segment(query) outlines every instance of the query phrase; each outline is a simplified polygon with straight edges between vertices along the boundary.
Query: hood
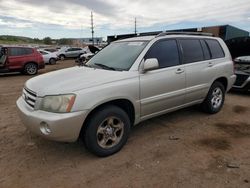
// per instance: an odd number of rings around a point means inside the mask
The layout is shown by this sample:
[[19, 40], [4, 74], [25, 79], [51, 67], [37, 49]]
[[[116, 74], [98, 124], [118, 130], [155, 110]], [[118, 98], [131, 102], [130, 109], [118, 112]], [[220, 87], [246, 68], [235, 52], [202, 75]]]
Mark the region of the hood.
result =
[[25, 87], [37, 93], [38, 96], [51, 95], [63, 94], [70, 93], [80, 90], [101, 85], [120, 80], [131, 78], [137, 75], [136, 72], [122, 71], [113, 71], [101, 69], [97, 69], [86, 67], [81, 67], [77, 66], [52, 72], [35, 77], [31, 79], [26, 82]]

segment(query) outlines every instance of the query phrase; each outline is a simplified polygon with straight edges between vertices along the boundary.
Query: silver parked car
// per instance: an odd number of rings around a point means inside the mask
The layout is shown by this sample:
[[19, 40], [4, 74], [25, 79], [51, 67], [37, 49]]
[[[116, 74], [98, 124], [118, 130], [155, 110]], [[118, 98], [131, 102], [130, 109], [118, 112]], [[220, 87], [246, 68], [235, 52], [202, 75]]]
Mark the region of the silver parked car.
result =
[[99, 156], [108, 156], [120, 150], [127, 141], [131, 126], [150, 118], [186, 107], [199, 104], [204, 111], [213, 114], [219, 112], [223, 105], [226, 93], [232, 86], [236, 78], [230, 53], [224, 42], [219, 38], [204, 36], [195, 36], [188, 33], [184, 34], [174, 33], [163, 33], [156, 36], [139, 37], [122, 40], [112, 43], [97, 54], [84, 66], [78, 66], [41, 75], [31, 79], [26, 82], [22, 95], [17, 102], [21, 118], [25, 126], [36, 134], [51, 140], [73, 142], [79, 138], [84, 140], [85, 145], [90, 151]]
[[58, 57], [62, 60], [64, 60], [66, 58], [79, 58], [82, 54], [86, 53], [86, 50], [82, 48], [74, 47], [67, 47], [60, 49], [57, 53]]
[[45, 64], [52, 64], [50, 65], [56, 64], [57, 60], [58, 62], [58, 57], [56, 53], [55, 52], [51, 52], [44, 50], [39, 50], [41, 49], [37, 50], [40, 52], [43, 57]]

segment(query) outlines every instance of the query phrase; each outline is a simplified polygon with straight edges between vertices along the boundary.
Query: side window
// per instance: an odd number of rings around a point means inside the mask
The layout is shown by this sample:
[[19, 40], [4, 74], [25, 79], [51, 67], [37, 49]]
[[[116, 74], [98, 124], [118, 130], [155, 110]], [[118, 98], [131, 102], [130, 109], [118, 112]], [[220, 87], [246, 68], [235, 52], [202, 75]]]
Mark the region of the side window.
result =
[[46, 55], [49, 54], [43, 51], [38, 51], [43, 55]]
[[212, 54], [212, 59], [225, 57], [225, 56], [224, 52], [222, 48], [217, 40], [208, 39], [207, 41], [206, 39], [206, 44], [207, 42], [209, 49], [210, 47], [211, 56]]
[[179, 61], [179, 56], [178, 49], [177, 45], [176, 40], [161, 40], [163, 41], [156, 42], [149, 50], [144, 59], [155, 58], [158, 60], [160, 68], [175, 66], [180, 64]]
[[22, 54], [20, 48], [10, 48], [9, 55], [10, 56], [20, 56]]
[[14, 48], [10, 48], [10, 52], [9, 55], [12, 56], [17, 56], [28, 55], [33, 53], [33, 50], [30, 48], [18, 48], [12, 47]]
[[204, 60], [208, 60], [211, 59], [211, 56], [207, 45], [205, 41], [204, 40], [200, 40], [203, 51], [204, 56]]
[[24, 54], [22, 55], [29, 55], [33, 53], [33, 49], [29, 48], [24, 48], [24, 53], [23, 51]]
[[203, 52], [201, 46], [200, 41], [196, 39], [181, 39], [179, 40], [182, 47], [183, 53], [183, 63], [190, 63], [194, 62], [203, 61]]

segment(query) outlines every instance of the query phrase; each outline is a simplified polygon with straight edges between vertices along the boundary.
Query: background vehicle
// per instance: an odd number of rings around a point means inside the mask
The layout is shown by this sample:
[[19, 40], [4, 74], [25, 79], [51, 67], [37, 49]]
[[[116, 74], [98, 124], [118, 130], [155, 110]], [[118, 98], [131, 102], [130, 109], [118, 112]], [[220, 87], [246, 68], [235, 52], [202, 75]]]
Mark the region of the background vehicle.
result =
[[60, 59], [63, 60], [66, 58], [77, 58], [81, 56], [83, 54], [87, 52], [84, 49], [80, 48], [71, 47], [69, 48], [63, 48], [58, 51], [57, 54]]
[[92, 45], [88, 45], [88, 46], [84, 48], [84, 49], [86, 53], [82, 54], [76, 61], [76, 63], [82, 64], [87, 62], [89, 60], [97, 53], [102, 49], [100, 49]]
[[246, 91], [250, 91], [250, 56], [243, 56], [239, 57], [234, 60], [235, 64], [235, 73], [237, 77], [236, 76], [236, 81], [233, 86], [233, 89], [238, 90]]
[[34, 78], [26, 82], [22, 97], [18, 99], [17, 104], [24, 124], [33, 132], [48, 139], [60, 141], [75, 141], [80, 137], [90, 151], [99, 156], [107, 156], [119, 151], [127, 141], [131, 126], [150, 118], [193, 105], [199, 104], [204, 111], [211, 114], [219, 113], [224, 103], [225, 94], [232, 86], [235, 80], [234, 68], [230, 53], [222, 39], [205, 36], [191, 36], [191, 34], [163, 33], [157, 36], [138, 37], [115, 42], [106, 47], [98, 53], [83, 66], [78, 66], [61, 71], [57, 71]]
[[37, 50], [42, 54], [45, 64], [56, 64], [56, 63], [58, 59], [58, 57], [56, 53], [49, 52], [44, 50]]
[[49, 52], [54, 53], [52, 52], [57, 52], [59, 50], [55, 48], [45, 48], [42, 50]]
[[38, 74], [37, 73], [39, 69], [43, 69], [45, 66], [42, 55], [35, 49], [34, 48], [22, 47], [2, 47], [1, 51], [0, 64], [0, 73], [15, 72], [21, 72], [25, 74], [32, 75]]

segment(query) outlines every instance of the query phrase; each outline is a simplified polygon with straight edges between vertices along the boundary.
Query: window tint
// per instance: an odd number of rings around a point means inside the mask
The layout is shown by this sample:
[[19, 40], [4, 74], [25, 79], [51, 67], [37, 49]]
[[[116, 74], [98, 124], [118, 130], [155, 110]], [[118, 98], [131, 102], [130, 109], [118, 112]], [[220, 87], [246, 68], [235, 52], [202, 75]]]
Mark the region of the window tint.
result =
[[10, 52], [9, 55], [12, 56], [17, 56], [28, 55], [33, 53], [33, 50], [30, 48], [10, 48]]
[[200, 40], [203, 51], [204, 56], [204, 60], [208, 60], [211, 59], [210, 53], [207, 45], [204, 40]]
[[43, 51], [38, 51], [43, 55], [46, 55], [49, 54]]
[[68, 51], [78, 51], [82, 49], [80, 48], [72, 48], [68, 49]]
[[28, 55], [33, 53], [33, 49], [29, 48], [25, 48], [24, 51], [24, 55]]
[[174, 66], [179, 65], [179, 56], [177, 44], [175, 40], [163, 40], [165, 41], [160, 41], [153, 45], [150, 49], [146, 55], [145, 59], [154, 58], [155, 58], [158, 60], [160, 68], [162, 68]]
[[225, 56], [224, 51], [223, 51], [221, 46], [220, 45], [218, 41], [214, 40], [213, 40], [209, 39], [211, 40], [206, 40], [207, 43], [210, 49], [211, 54], [213, 59], [217, 58], [221, 58]]
[[200, 41], [196, 39], [182, 39], [181, 38], [180, 43], [182, 47], [183, 53], [183, 63], [190, 63], [200, 61], [204, 60], [203, 59], [203, 52], [201, 46]]

